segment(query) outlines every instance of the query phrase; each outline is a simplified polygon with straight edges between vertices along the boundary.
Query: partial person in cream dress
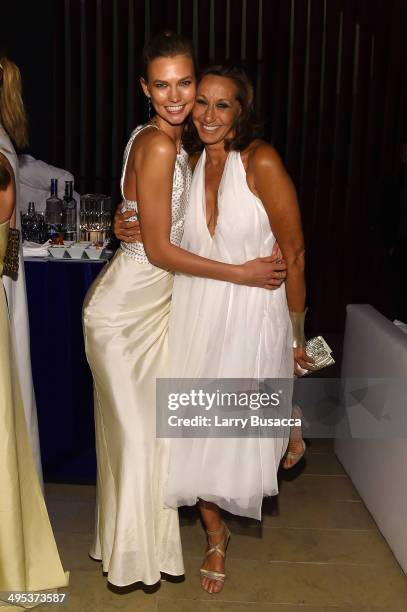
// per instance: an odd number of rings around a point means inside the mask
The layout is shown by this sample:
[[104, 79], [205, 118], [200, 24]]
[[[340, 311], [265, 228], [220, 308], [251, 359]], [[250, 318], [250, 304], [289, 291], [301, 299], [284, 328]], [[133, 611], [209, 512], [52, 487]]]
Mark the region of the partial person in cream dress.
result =
[[[20, 383], [21, 394], [30, 438], [39, 477], [42, 485], [42, 474], [36, 404], [31, 369], [29, 323], [22, 247], [20, 247], [19, 266], [19, 273], [16, 279], [5, 275], [3, 281], [7, 296], [10, 313], [11, 339], [13, 346]], [[0, 53], [0, 153], [4, 155], [13, 169], [16, 191], [16, 203], [13, 222], [16, 228], [20, 228], [20, 188], [18, 159], [13, 143], [21, 149], [28, 145], [27, 120], [21, 93], [21, 79], [19, 70], [15, 63]]]
[[101, 273], [87, 293], [83, 314], [86, 354], [94, 377], [97, 463], [97, 522], [91, 556], [101, 560], [109, 582], [119, 587], [139, 582], [149, 585], [159, 582], [162, 573], [179, 576], [184, 573], [177, 510], [164, 505], [164, 490], [168, 469], [168, 441], [156, 438], [155, 378], [168, 376], [168, 324], [174, 271], [258, 286], [271, 285], [275, 267], [270, 258], [232, 265], [204, 259], [180, 248], [191, 175], [187, 154], [181, 143], [185, 120], [192, 109], [195, 98], [195, 74], [192, 44], [182, 36], [169, 33], [159, 35], [148, 42], [144, 51], [144, 71], [141, 85], [155, 112], [152, 121], [134, 131], [126, 148], [121, 181], [124, 209], [135, 211], [140, 219], [143, 243], [122, 244], [112, 261]]
[[[13, 168], [0, 153], [0, 353], [0, 594], [9, 591], [38, 591], [68, 586], [68, 576], [63, 570], [49, 520], [36, 467], [24, 412], [10, 329], [10, 315], [3, 283], [3, 267], [7, 246], [10, 221], [15, 204], [15, 188]], [[7, 607], [11, 602], [0, 598], [0, 608]], [[34, 606], [27, 603], [27, 607]]]

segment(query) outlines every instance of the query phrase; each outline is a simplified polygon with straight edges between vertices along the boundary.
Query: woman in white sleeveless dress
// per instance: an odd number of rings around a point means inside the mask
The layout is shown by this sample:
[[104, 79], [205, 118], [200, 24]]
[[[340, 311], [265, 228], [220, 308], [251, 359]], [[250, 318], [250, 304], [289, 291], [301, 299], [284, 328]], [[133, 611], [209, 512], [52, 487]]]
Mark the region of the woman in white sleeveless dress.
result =
[[[206, 70], [199, 84], [192, 118], [199, 138], [205, 147], [195, 167], [181, 247], [202, 256], [230, 263], [236, 263], [270, 253], [277, 239], [287, 266], [287, 284], [273, 292], [180, 274], [176, 275], [171, 310], [169, 340], [172, 378], [204, 378], [289, 379], [293, 377], [295, 363], [310, 370], [302, 336], [293, 345], [293, 330], [289, 310], [293, 312], [293, 319], [300, 317], [304, 310], [305, 293], [304, 274], [304, 247], [299, 211], [294, 188], [275, 150], [263, 141], [257, 139], [250, 118], [252, 90], [244, 72], [238, 69], [217, 67]], [[170, 506], [193, 505], [199, 498], [202, 517], [208, 532], [209, 547], [201, 571], [203, 588], [212, 593], [221, 591], [224, 579], [224, 555], [229, 536], [226, 526], [220, 521], [219, 506], [232, 513], [260, 519], [263, 496], [278, 494], [277, 471], [287, 444], [287, 438], [259, 437], [246, 438], [183, 438], [171, 440], [169, 475], [165, 499]]]
[[156, 113], [152, 121], [134, 131], [126, 148], [121, 184], [125, 208], [135, 211], [139, 214], [144, 244], [122, 244], [112, 261], [97, 278], [86, 296], [83, 315], [86, 354], [94, 377], [98, 499], [95, 538], [90, 556], [101, 560], [109, 582], [117, 586], [125, 586], [140, 581], [148, 585], [158, 583], [161, 573], [180, 576], [184, 572], [182, 559], [177, 510], [165, 506], [163, 496], [168, 467], [168, 443], [155, 437], [155, 378], [168, 375], [167, 333], [173, 277], [171, 270], [257, 286], [270, 286], [275, 267], [267, 257], [240, 265], [228, 265], [199, 257], [180, 248], [191, 173], [187, 156], [181, 145], [183, 125], [194, 103], [196, 89], [192, 46], [184, 37], [173, 34], [162, 34], [151, 40], [144, 50], [145, 74], [141, 84]]

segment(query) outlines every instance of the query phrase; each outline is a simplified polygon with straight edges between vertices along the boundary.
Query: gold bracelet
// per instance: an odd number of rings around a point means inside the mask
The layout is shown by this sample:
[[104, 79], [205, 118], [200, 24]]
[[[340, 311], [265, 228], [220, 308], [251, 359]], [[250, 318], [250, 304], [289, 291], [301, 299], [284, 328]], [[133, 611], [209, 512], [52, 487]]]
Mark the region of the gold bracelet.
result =
[[305, 316], [308, 309], [307, 308], [302, 312], [294, 312], [290, 311], [289, 313], [292, 325], [293, 333], [293, 348], [304, 347], [306, 343], [304, 329]]

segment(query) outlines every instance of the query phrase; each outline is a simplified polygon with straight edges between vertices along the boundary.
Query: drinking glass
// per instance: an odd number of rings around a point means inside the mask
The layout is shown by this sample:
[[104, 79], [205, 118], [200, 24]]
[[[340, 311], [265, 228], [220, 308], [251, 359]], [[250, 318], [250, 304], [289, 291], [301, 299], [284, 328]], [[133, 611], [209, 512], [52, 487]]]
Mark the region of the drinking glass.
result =
[[101, 194], [86, 194], [81, 196], [80, 211], [80, 240], [85, 241], [100, 242], [104, 243], [110, 238], [111, 222], [111, 197]]

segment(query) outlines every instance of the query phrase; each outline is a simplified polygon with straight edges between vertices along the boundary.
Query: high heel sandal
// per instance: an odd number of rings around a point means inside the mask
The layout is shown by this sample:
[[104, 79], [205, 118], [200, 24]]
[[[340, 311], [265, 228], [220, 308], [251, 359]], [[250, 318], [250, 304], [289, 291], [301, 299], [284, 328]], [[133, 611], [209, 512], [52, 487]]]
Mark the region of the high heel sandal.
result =
[[[284, 470], [290, 470], [296, 466], [303, 458], [305, 454], [306, 450], [306, 444], [302, 438], [302, 434], [301, 427], [296, 426], [292, 429], [297, 435], [289, 440], [287, 449], [286, 453], [284, 457], [282, 466]], [[303, 415], [301, 409], [298, 405], [293, 405], [292, 410], [292, 418], [299, 418], [303, 422]], [[301, 442], [301, 449], [298, 453], [290, 450], [290, 442]], [[290, 466], [285, 466], [284, 463], [288, 460], [292, 462]]]
[[[231, 534], [226, 524], [222, 521], [221, 527], [215, 531], [211, 531], [207, 530], [208, 542], [209, 548], [205, 554], [205, 558], [212, 554], [216, 552], [224, 558]], [[218, 572], [212, 570], [208, 570], [200, 568], [201, 577], [206, 577], [211, 580], [218, 581], [224, 583], [226, 578], [226, 574]], [[224, 530], [224, 536], [222, 540], [217, 544], [211, 545], [209, 541], [209, 537], [218, 535]], [[217, 591], [217, 593], [221, 591]]]
[[[287, 451], [284, 458], [282, 467], [286, 470], [289, 470], [295, 467], [304, 456], [306, 451], [306, 445], [304, 441], [305, 440], [301, 440], [302, 446], [302, 451], [300, 452], [294, 452], [287, 450]], [[293, 462], [288, 466], [283, 465], [287, 459]], [[300, 442], [300, 440], [295, 440], [296, 442]]]

